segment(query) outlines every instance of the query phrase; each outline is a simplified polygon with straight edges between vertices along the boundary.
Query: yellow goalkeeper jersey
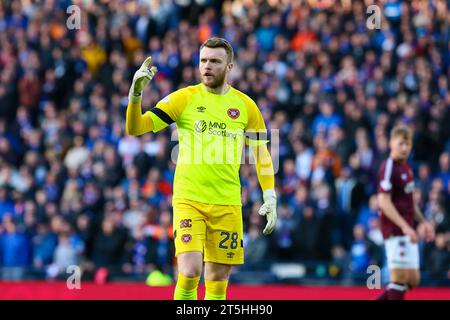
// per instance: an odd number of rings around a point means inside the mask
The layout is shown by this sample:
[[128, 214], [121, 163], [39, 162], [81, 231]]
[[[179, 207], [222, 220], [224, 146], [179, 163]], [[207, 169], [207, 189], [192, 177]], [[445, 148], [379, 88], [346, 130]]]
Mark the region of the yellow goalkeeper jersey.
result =
[[232, 87], [224, 94], [216, 94], [208, 92], [202, 83], [175, 91], [158, 102], [156, 106], [145, 113], [143, 117], [150, 117], [154, 125], [153, 132], [157, 132], [175, 122], [177, 127], [179, 146], [175, 172], [173, 199], [187, 199], [209, 204], [228, 205], [241, 205], [241, 188], [239, 174], [244, 141], [250, 144], [261, 144], [267, 142], [266, 138], [267, 134], [265, 124], [261, 113], [254, 101], [243, 93]]

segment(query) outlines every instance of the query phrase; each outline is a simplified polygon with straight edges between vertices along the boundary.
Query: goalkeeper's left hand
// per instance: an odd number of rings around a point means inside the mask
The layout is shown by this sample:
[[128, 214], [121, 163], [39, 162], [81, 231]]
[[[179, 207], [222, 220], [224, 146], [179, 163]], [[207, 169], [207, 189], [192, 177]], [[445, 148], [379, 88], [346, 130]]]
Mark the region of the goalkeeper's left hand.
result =
[[263, 192], [263, 198], [264, 202], [263, 204], [259, 210], [259, 214], [263, 216], [266, 216], [267, 219], [267, 223], [263, 231], [263, 235], [268, 235], [272, 233], [275, 227], [277, 219], [276, 204], [276, 195], [274, 189], [270, 189]]

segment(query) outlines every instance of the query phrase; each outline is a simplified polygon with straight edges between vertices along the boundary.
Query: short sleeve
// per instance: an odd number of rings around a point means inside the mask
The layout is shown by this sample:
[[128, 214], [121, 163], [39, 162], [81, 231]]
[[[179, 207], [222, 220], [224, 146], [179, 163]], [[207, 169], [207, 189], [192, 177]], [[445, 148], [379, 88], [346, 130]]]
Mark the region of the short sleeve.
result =
[[378, 182], [377, 191], [380, 193], [391, 193], [393, 184], [393, 178], [392, 180], [393, 172], [393, 160], [389, 157], [381, 166], [378, 173]]
[[183, 90], [178, 90], [165, 97], [158, 102], [156, 106], [145, 113], [144, 116], [149, 116], [153, 123], [154, 127], [153, 132], [157, 132], [163, 129], [169, 125], [177, 121], [180, 117], [181, 113], [186, 105], [187, 99], [186, 95]]
[[248, 112], [248, 122], [245, 130], [246, 144], [253, 146], [260, 145], [264, 144], [268, 142], [267, 136], [267, 132], [264, 120], [262, 116], [261, 112], [253, 100], [247, 99], [246, 103]]

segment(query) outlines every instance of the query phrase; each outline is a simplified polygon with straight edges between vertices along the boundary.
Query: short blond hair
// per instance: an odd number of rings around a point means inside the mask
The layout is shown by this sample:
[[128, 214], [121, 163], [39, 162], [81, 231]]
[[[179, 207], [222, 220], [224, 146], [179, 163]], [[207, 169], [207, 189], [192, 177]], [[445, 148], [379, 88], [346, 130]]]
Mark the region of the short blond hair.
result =
[[397, 125], [391, 130], [390, 134], [390, 138], [391, 140], [397, 137], [401, 137], [409, 141], [412, 141], [412, 130], [409, 128], [403, 125]]

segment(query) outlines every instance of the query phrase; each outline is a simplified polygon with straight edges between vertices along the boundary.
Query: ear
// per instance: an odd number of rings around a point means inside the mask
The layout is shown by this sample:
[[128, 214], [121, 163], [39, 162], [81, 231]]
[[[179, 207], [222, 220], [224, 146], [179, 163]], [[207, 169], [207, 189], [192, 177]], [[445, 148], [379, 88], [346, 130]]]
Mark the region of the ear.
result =
[[233, 63], [229, 63], [227, 66], [228, 72], [230, 72], [234, 66], [234, 64]]

